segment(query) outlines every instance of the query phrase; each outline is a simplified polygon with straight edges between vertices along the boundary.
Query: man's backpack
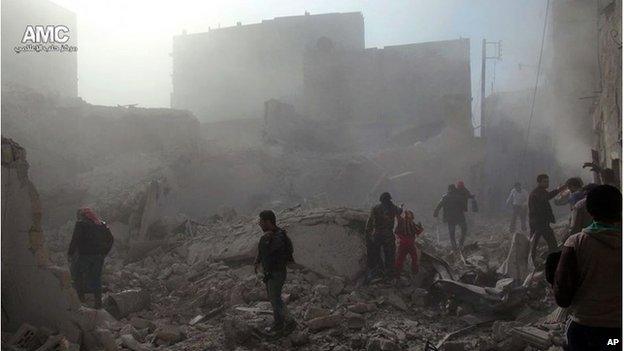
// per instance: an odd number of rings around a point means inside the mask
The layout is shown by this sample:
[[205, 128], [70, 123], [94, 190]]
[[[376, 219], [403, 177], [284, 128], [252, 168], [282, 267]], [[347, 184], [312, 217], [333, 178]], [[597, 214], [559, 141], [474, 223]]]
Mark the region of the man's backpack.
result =
[[291, 263], [295, 261], [293, 256], [294, 250], [292, 242], [285, 230], [282, 230], [285, 240], [286, 250], [285, 254], [287, 254], [285, 258], [287, 263]]
[[111, 250], [114, 242], [114, 238], [110, 230], [106, 224], [102, 222], [102, 224], [96, 226], [97, 228], [97, 240], [95, 241], [96, 245], [96, 250], [99, 254], [107, 256]]

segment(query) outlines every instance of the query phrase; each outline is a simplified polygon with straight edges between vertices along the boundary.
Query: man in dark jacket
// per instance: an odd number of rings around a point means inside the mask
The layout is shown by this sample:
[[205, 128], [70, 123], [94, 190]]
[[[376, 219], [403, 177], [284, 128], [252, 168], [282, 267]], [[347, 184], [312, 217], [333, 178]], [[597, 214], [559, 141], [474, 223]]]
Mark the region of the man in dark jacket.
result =
[[566, 240], [556, 269], [553, 287], [556, 301], [560, 307], [569, 308], [572, 320], [567, 329], [568, 350], [612, 350], [621, 349], [621, 345], [613, 344], [614, 340], [621, 340], [621, 307], [622, 229], [621, 225], [622, 207], [622, 199], [620, 191], [616, 188], [608, 185], [600, 185], [590, 190], [586, 197], [586, 207], [593, 220], [592, 224]]
[[549, 186], [549, 177], [545, 174], [541, 174], [537, 176], [537, 187], [531, 193], [528, 200], [529, 210], [529, 216], [530, 238], [531, 244], [530, 257], [534, 263], [539, 239], [542, 238], [548, 243], [549, 252], [556, 251], [558, 244], [550, 224], [555, 222], [555, 218], [550, 203], [552, 199], [565, 189], [565, 185], [551, 191], [547, 190]]
[[[369, 275], [366, 279], [370, 279], [373, 273], [379, 266], [383, 267], [386, 278], [394, 278], [395, 256], [396, 247], [394, 234], [395, 218], [402, 213], [402, 209], [393, 203], [390, 193], [385, 192], [381, 194], [379, 199], [380, 203], [372, 208], [366, 224], [365, 231], [367, 237], [368, 253], [368, 261]], [[381, 261], [380, 254], [383, 250], [383, 265], [381, 265]]]
[[104, 260], [110, 251], [112, 247], [114, 239], [106, 224], [98, 218], [96, 214], [89, 208], [82, 208], [77, 211], [77, 219], [67, 255], [71, 265], [70, 269], [75, 288], [81, 301], [85, 302], [84, 293], [93, 293], [95, 300], [95, 308], [99, 309], [102, 305], [102, 284], [101, 279]]
[[266, 286], [268, 298], [272, 306], [274, 318], [274, 322], [269, 331], [280, 333], [284, 331], [286, 319], [286, 310], [282, 298], [282, 289], [286, 279], [287, 269], [287, 264], [293, 261], [293, 246], [285, 231], [276, 225], [276, 217], [273, 211], [269, 210], [265, 210], [259, 213], [259, 225], [264, 233], [260, 239], [258, 246], [258, 252], [254, 267], [256, 274], [258, 270], [258, 266], [261, 266], [264, 276], [263, 280]]
[[[465, 211], [465, 197], [457, 191], [456, 186], [452, 184], [448, 186], [447, 193], [442, 198], [436, 207], [433, 216], [437, 218], [440, 210], [443, 210], [443, 221], [447, 223], [451, 244], [454, 251], [463, 246], [465, 238], [467, 234], [467, 226], [464, 213]], [[455, 236], [455, 228], [459, 225], [461, 231], [461, 235], [458, 246]]]

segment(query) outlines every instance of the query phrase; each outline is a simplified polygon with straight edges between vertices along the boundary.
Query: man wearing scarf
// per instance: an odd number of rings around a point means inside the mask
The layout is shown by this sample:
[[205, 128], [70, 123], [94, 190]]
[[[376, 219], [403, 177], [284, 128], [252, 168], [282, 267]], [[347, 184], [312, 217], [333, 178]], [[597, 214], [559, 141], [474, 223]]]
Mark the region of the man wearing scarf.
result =
[[611, 185], [599, 185], [588, 192], [586, 199], [586, 207], [593, 220], [592, 224], [566, 240], [556, 269], [553, 287], [556, 301], [560, 307], [569, 308], [571, 319], [567, 328], [568, 350], [598, 350], [621, 349], [621, 345], [613, 345], [613, 340], [621, 340], [621, 270], [622, 266], [621, 257], [621, 228], [622, 200], [620, 191]]
[[82, 303], [85, 302], [84, 293], [93, 293], [95, 301], [95, 308], [102, 308], [102, 286], [101, 279], [103, 263], [113, 244], [113, 236], [105, 223], [99, 219], [97, 215], [89, 208], [82, 208], [77, 211], [77, 219], [68, 251], [68, 258], [71, 264], [70, 268], [75, 288]]

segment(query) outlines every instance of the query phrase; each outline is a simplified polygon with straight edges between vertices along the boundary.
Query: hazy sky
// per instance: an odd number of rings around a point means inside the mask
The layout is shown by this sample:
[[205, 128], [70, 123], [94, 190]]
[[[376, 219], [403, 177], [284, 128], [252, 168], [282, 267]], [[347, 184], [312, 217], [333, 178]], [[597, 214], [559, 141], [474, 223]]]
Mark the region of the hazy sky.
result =
[[[303, 14], [305, 10], [312, 13], [361, 11], [364, 16], [367, 47], [392, 45], [467, 37], [471, 39], [473, 97], [479, 99], [481, 39], [485, 37], [489, 40], [503, 40], [503, 61], [497, 62], [495, 90], [524, 89], [532, 84], [535, 73], [533, 68], [518, 69], [518, 63], [532, 65], [536, 63], [544, 11], [545, 0], [373, 0], [366, 1], [344, 0], [286, 0], [250, 1], [234, 0], [202, 1], [180, 0], [171, 1], [129, 0], [52, 0], [76, 13], [78, 22], [78, 61], [79, 95], [90, 103], [108, 105], [137, 103], [141, 106], [154, 107], [168, 107], [171, 89], [171, 58], [172, 36], [186, 30], [190, 33], [207, 31], [208, 27], [231, 26], [240, 20], [244, 25], [279, 16]], [[488, 95], [492, 77], [488, 75]], [[494, 68], [491, 61], [487, 69]]]

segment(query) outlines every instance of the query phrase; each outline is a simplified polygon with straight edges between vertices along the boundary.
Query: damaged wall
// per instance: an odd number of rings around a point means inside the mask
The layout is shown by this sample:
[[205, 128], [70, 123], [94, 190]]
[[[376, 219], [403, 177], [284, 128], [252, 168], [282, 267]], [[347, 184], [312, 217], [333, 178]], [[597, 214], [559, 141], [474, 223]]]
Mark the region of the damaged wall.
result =
[[205, 33], [185, 34], [174, 36], [172, 53], [173, 63], [173, 91], [171, 95], [171, 107], [191, 110], [201, 121], [214, 121], [258, 117], [262, 115], [263, 102], [271, 98], [291, 99], [303, 89], [303, 53], [308, 46], [313, 45], [321, 37], [329, 37], [338, 45], [352, 49], [360, 49], [364, 47], [364, 22], [362, 14], [358, 12], [352, 12], [280, 17], [254, 24], [212, 29]]
[[351, 139], [363, 148], [376, 149], [389, 145], [409, 145], [437, 134], [445, 127], [450, 126], [472, 136], [471, 111], [470, 48], [468, 39], [463, 39], [391, 46], [361, 50], [345, 50], [335, 46], [330, 40], [326, 39], [307, 52], [304, 70], [304, 100], [302, 109], [309, 118], [334, 121], [349, 121], [357, 125], [349, 125], [345, 128]]
[[613, 168], [619, 176], [621, 165], [622, 137], [621, 93], [622, 81], [622, 37], [621, 30], [622, 24], [621, 20], [622, 6], [621, 0], [614, 0], [600, 10], [600, 29], [598, 42], [601, 88], [596, 107], [593, 113], [593, 129], [595, 133], [594, 149], [598, 151], [600, 166], [604, 168]]
[[79, 329], [72, 321], [79, 306], [79, 299], [70, 284], [69, 272], [56, 267], [51, 266], [44, 243], [44, 236], [41, 226], [42, 209], [37, 191], [28, 177], [28, 166], [25, 150], [12, 140], [2, 137], [2, 246], [2, 324], [6, 331], [15, 331], [23, 322], [38, 326], [44, 326], [61, 333], [76, 343], [79, 337]]
[[45, 209], [44, 225], [54, 218], [54, 224], [61, 224], [73, 217], [77, 207], [92, 203], [103, 198], [114, 196], [148, 179], [169, 163], [194, 156], [203, 147], [199, 130], [199, 123], [189, 112], [170, 109], [98, 106], [89, 104], [79, 99], [68, 99], [32, 92], [16, 92], [2, 90], [2, 130], [5, 135], [16, 140], [29, 150], [30, 170], [31, 178], [40, 191], [43, 205]]

